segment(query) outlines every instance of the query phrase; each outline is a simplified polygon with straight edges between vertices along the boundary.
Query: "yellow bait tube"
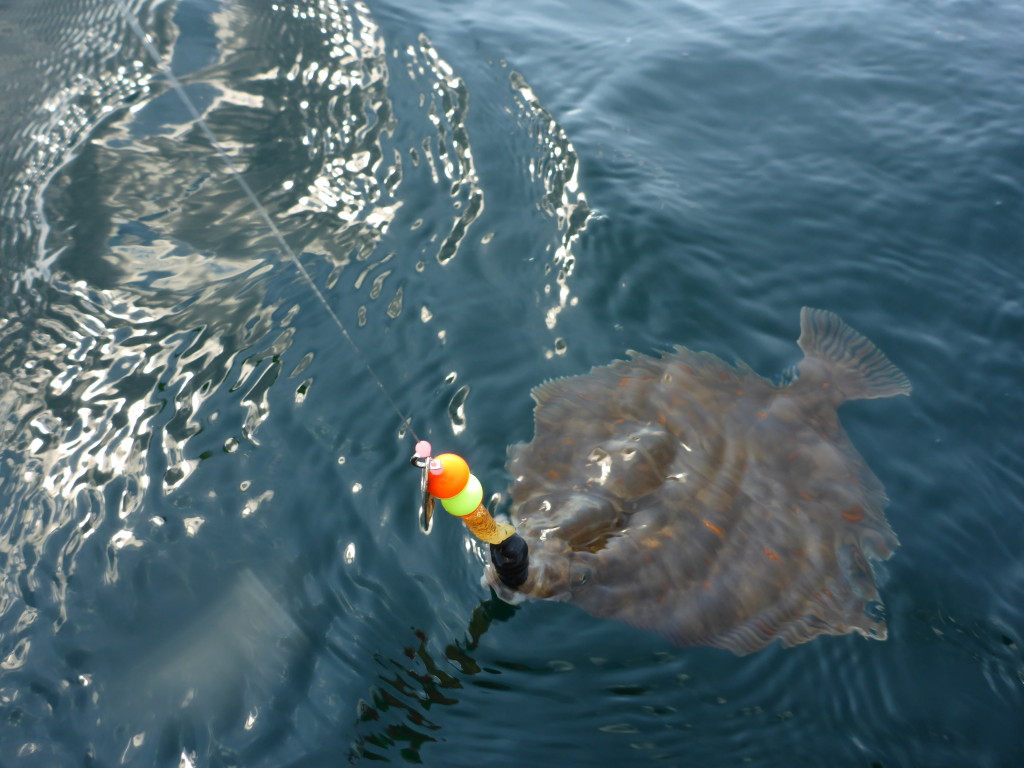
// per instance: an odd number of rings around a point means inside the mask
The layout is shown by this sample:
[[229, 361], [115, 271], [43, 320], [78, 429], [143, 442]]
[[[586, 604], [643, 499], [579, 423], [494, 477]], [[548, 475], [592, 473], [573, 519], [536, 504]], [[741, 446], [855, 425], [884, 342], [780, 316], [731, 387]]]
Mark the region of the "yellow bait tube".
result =
[[467, 527], [478, 539], [493, 545], [500, 544], [515, 534], [515, 528], [511, 525], [495, 521], [487, 509], [481, 503], [474, 511], [461, 518]]

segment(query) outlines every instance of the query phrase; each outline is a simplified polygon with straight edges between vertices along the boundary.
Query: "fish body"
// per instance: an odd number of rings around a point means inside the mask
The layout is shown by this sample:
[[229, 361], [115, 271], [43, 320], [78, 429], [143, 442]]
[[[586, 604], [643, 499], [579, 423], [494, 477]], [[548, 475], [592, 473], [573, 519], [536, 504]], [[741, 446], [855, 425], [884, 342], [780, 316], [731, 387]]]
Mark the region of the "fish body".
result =
[[887, 633], [870, 561], [888, 559], [899, 544], [884, 515], [885, 491], [843, 431], [836, 409], [846, 400], [910, 394], [910, 382], [875, 346], [832, 313], [804, 308], [799, 343], [805, 355], [794, 374], [775, 384], [741, 364], [731, 365], [710, 354], [680, 348], [659, 358], [636, 353], [580, 376], [551, 381], [534, 389], [536, 430], [532, 441], [510, 449], [512, 517], [529, 548], [530, 574], [517, 592], [501, 585], [491, 569], [488, 579], [499, 595], [508, 600], [530, 598], [568, 601], [599, 617], [616, 619], [663, 635], [679, 645], [710, 645], [746, 655], [777, 639], [789, 647], [823, 634], [858, 633], [883, 640]]

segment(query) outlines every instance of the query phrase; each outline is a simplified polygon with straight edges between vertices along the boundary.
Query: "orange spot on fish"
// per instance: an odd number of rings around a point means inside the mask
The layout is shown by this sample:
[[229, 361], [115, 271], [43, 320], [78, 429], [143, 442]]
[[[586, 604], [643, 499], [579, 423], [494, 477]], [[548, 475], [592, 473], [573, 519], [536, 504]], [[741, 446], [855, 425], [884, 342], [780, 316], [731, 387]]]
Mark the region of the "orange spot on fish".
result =
[[758, 413], [758, 418], [762, 420], [766, 418], [767, 414], [763, 411]]
[[724, 536], [724, 532], [718, 527], [707, 520], [702, 520], [702, 523], [709, 529], [719, 536]]
[[625, 422], [625, 419], [623, 418], [619, 418], [621, 419], [618, 419], [613, 423], [617, 424], [621, 424]]
[[643, 560], [648, 563], [652, 562], [653, 560], [652, 556], [648, 553], [644, 553], [642, 557]]
[[805, 552], [801, 549], [794, 549], [790, 551], [794, 555], [800, 557], [804, 556]]
[[550, 478], [555, 480], [559, 479], [560, 475], [560, 474], [557, 470], [551, 469], [548, 473]]
[[741, 396], [744, 394], [743, 390], [736, 390], [735, 393], [737, 396]]
[[763, 550], [764, 555], [769, 559], [773, 561], [779, 561], [780, 559], [777, 553], [776, 553], [768, 547], [764, 547]]
[[726, 372], [722, 371], [724, 372], [719, 372], [719, 377], [722, 381], [726, 381], [729, 379], [729, 375]]
[[703, 584], [703, 588], [708, 592], [712, 591], [711, 589], [711, 585], [710, 581], [704, 581]]
[[657, 423], [663, 426], [666, 426], [667, 420], [664, 414], [659, 412], [657, 419]]
[[800, 492], [799, 495], [800, 497], [810, 501], [814, 501], [815, 499], [810, 495], [804, 492]]
[[758, 620], [755, 623], [758, 628], [762, 633], [766, 635], [773, 636], [777, 634], [777, 631], [768, 625], [764, 621]]
[[862, 506], [858, 505], [853, 506], [840, 512], [842, 518], [847, 522], [854, 523], [862, 521], [864, 517], [864, 510]]
[[567, 437], [565, 437], [564, 439], [563, 437], [563, 442], [568, 445], [572, 445], [575, 444], [575, 440], [571, 438]]
[[797, 459], [799, 454], [795, 451], [790, 453], [787, 456], [787, 460], [791, 462]]
[[631, 377], [622, 377], [618, 382], [618, 387], [623, 387], [628, 386], [631, 380]]
[[830, 382], [826, 381], [822, 383], [822, 387], [825, 388], [826, 388], [830, 386]]

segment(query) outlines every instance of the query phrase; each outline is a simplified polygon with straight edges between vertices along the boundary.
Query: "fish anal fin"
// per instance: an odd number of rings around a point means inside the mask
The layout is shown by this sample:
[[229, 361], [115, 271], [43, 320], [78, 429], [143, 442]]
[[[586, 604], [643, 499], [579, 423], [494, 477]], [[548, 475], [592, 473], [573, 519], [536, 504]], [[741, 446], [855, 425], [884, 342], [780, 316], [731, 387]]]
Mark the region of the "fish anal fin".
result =
[[844, 399], [868, 399], [910, 394], [912, 387], [908, 379], [871, 341], [850, 327], [836, 315], [828, 311], [804, 307], [801, 311], [801, 334], [797, 342], [806, 355], [797, 367], [802, 377], [810, 374], [825, 378], [823, 384], [837, 387]]

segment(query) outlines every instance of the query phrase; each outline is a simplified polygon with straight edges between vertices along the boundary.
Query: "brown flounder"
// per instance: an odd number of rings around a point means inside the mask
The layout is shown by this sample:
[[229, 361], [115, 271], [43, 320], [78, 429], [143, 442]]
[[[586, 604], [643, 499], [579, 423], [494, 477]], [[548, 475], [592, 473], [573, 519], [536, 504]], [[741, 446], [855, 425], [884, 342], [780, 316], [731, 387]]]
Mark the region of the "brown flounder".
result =
[[873, 344], [830, 312], [803, 308], [799, 344], [805, 355], [794, 377], [775, 385], [742, 364], [730, 365], [712, 355], [680, 348], [658, 359], [637, 353], [581, 376], [551, 381], [534, 389], [536, 430], [532, 442], [512, 447], [508, 467], [512, 477], [513, 522], [529, 547], [529, 577], [516, 592], [503, 586], [490, 567], [488, 579], [500, 596], [511, 601], [526, 597], [568, 601], [599, 617], [613, 618], [664, 635], [676, 644], [717, 646], [744, 655], [778, 639], [788, 647], [824, 634], [858, 633], [883, 640], [887, 635], [870, 560], [886, 560], [899, 543], [884, 516], [885, 491], [845, 434], [835, 410], [846, 400], [910, 394], [911, 383]]

